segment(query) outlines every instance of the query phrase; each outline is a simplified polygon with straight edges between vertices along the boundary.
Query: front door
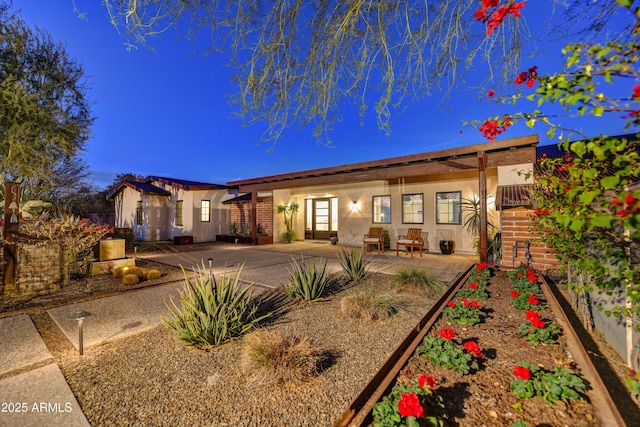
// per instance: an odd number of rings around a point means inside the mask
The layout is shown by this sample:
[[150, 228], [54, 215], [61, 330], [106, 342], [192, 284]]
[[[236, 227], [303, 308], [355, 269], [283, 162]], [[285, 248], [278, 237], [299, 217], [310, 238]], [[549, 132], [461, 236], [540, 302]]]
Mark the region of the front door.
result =
[[337, 198], [306, 199], [305, 204], [305, 239], [327, 240], [331, 237], [337, 237], [338, 221], [338, 215], [337, 211], [338, 207]]
[[313, 222], [312, 227], [313, 239], [328, 240], [330, 236], [331, 214], [331, 206], [330, 199], [313, 199]]

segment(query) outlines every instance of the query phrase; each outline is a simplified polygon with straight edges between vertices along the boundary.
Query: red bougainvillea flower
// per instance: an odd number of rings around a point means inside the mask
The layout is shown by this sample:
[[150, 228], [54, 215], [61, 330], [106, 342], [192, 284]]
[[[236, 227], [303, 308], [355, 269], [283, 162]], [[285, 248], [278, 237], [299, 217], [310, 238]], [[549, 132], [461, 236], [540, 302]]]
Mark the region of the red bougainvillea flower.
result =
[[534, 320], [532, 319], [537, 319], [539, 318], [539, 314], [535, 310], [529, 309], [526, 312], [526, 318], [530, 321]]
[[511, 297], [514, 299], [521, 295], [520, 294], [518, 291], [515, 290], [511, 292]]
[[625, 202], [630, 205], [632, 205], [636, 203], [637, 201], [637, 199], [631, 194], [630, 194], [625, 197]]
[[424, 374], [420, 373], [418, 380], [418, 384], [420, 388], [424, 388], [426, 384], [430, 388], [432, 388], [436, 386], [436, 380], [434, 376], [432, 375]]
[[477, 283], [473, 282], [469, 284], [469, 288], [473, 289], [474, 289], [474, 290], [479, 288], [477, 287], [479, 287]]
[[418, 395], [414, 392], [402, 394], [399, 402], [398, 403], [398, 409], [401, 416], [406, 417], [413, 416], [417, 418], [421, 418], [424, 414], [424, 410], [421, 404]]
[[636, 85], [634, 86], [633, 87], [633, 98], [640, 98], [640, 85]]
[[629, 211], [625, 209], [624, 209], [617, 212], [617, 215], [621, 217], [627, 217], [625, 216], [629, 215]]
[[448, 307], [455, 308], [456, 304], [452, 301], [449, 301], [447, 304]]
[[530, 321], [532, 325], [533, 326], [538, 329], [544, 329], [546, 326], [545, 322], [543, 321], [539, 318], [533, 318], [535, 319], [531, 319]]
[[501, 121], [488, 119], [479, 127], [479, 131], [484, 134], [482, 135], [490, 141], [494, 141], [496, 137], [506, 131], [512, 124], [509, 116], [505, 115]]
[[468, 341], [463, 346], [466, 352], [473, 353], [475, 357], [482, 358], [483, 356], [482, 351], [477, 343], [473, 341]]
[[528, 303], [534, 305], [538, 305], [539, 303], [539, 301], [535, 295], [530, 295], [527, 300]]
[[613, 204], [617, 206], [622, 206], [623, 204], [623, 202], [617, 199], [615, 199], [612, 201], [612, 205]]
[[491, 97], [495, 94], [494, 90], [489, 90], [486, 95], [487, 97]]
[[451, 328], [442, 328], [440, 331], [440, 336], [445, 339], [448, 340], [450, 340], [456, 337], [456, 335], [453, 329]]
[[514, 376], [515, 376], [524, 380], [530, 380], [530, 370], [527, 368], [520, 366], [515, 366], [513, 372]]

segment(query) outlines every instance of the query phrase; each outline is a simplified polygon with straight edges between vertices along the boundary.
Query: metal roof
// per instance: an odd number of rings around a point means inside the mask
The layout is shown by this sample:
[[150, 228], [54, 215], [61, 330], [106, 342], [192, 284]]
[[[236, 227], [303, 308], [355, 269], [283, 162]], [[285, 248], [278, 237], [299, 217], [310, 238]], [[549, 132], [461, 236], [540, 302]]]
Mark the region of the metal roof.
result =
[[106, 198], [111, 199], [124, 188], [127, 187], [144, 194], [154, 195], [161, 196], [169, 196], [172, 194], [168, 191], [163, 189], [146, 182], [128, 181], [124, 181], [108, 194]]
[[176, 188], [182, 189], [186, 191], [208, 190], [225, 189], [229, 188], [225, 185], [209, 183], [195, 181], [180, 179], [166, 177], [152, 176], [148, 176], [145, 181], [148, 183], [153, 181], [160, 182], [167, 185], [170, 185]]

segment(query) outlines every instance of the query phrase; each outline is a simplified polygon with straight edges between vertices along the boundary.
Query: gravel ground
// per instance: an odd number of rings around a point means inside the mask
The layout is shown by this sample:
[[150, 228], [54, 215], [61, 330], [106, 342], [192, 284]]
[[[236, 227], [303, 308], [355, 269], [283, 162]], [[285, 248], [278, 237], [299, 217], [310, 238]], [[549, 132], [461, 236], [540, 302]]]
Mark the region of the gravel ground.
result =
[[[288, 304], [267, 328], [285, 335], [306, 336], [328, 356], [321, 373], [307, 383], [281, 386], [256, 384], [240, 367], [240, 342], [234, 342], [206, 351], [183, 345], [164, 327], [91, 349], [82, 357], [75, 356], [70, 349], [59, 349], [58, 358], [62, 371], [92, 426], [110, 425], [241, 426], [329, 426], [336, 420], [433, 303], [436, 299], [414, 289], [402, 292], [398, 297], [403, 309], [392, 317], [374, 322], [350, 318], [340, 312], [340, 298], [358, 288], [386, 292], [390, 281], [389, 276], [375, 275], [355, 287], [338, 292], [321, 302]], [[39, 321], [41, 330], [47, 327]]]

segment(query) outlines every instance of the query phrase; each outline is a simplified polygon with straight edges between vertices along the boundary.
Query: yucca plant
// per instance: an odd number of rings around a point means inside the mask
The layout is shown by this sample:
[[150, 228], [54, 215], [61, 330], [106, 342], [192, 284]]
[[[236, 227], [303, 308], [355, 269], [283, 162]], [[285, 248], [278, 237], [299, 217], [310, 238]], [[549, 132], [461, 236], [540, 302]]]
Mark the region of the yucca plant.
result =
[[301, 299], [311, 302], [321, 299], [323, 293], [326, 287], [328, 279], [326, 272], [326, 259], [321, 268], [316, 268], [316, 264], [307, 264], [302, 256], [300, 263], [292, 256], [290, 263], [291, 266], [289, 282], [283, 288], [284, 292], [290, 297], [296, 299]]
[[349, 279], [356, 283], [357, 283], [366, 278], [369, 274], [368, 267], [369, 261], [364, 258], [364, 251], [362, 248], [358, 251], [347, 251], [343, 248], [337, 255], [342, 269]]
[[427, 293], [431, 295], [437, 296], [441, 295], [444, 287], [441, 281], [435, 278], [425, 269], [414, 267], [406, 267], [397, 271], [394, 276], [396, 283], [401, 286], [409, 285], [417, 287], [424, 290]]
[[165, 302], [171, 314], [171, 318], [162, 317], [163, 324], [175, 333], [180, 341], [197, 347], [216, 346], [230, 340], [241, 336], [254, 328], [256, 324], [271, 314], [255, 317], [259, 306], [251, 301], [251, 295], [252, 285], [241, 288], [240, 277], [243, 265], [238, 268], [231, 274], [224, 273], [221, 279], [216, 282], [203, 266], [195, 271], [194, 277], [189, 277], [183, 268], [183, 273], [185, 277], [182, 289], [179, 293], [180, 308], [176, 304], [173, 297], [169, 298], [170, 303]]

